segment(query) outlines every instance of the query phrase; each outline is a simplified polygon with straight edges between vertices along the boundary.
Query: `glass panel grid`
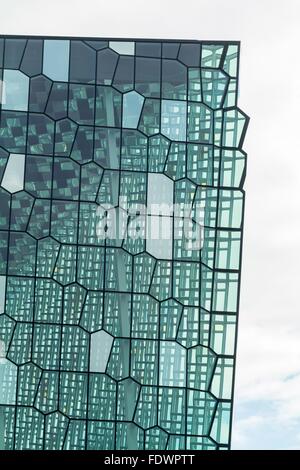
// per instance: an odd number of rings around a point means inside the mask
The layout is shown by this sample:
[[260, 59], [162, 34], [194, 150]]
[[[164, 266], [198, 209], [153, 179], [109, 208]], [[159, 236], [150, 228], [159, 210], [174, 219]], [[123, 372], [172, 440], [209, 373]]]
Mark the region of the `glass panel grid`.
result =
[[[237, 107], [239, 44], [232, 42], [82, 39], [0, 38], [0, 77], [4, 83], [0, 90], [0, 393], [0, 447], [4, 449], [105, 450], [154, 449], [222, 450], [230, 448], [233, 389], [240, 277], [244, 201], [243, 185], [246, 169], [246, 153], [241, 150], [249, 118]], [[142, 221], [140, 206], [159, 199], [186, 204], [193, 215], [199, 203], [204, 208], [201, 248], [187, 249], [180, 217], [163, 214], [165, 226], [173, 227], [168, 240], [150, 242], [127, 236], [130, 230], [145, 230], [160, 217], [154, 214]], [[125, 217], [124, 227], [116, 239], [102, 239], [97, 236], [97, 208], [108, 203]], [[119, 201], [120, 195], [139, 212], [129, 214]], [[175, 239], [175, 227], [180, 235]]]

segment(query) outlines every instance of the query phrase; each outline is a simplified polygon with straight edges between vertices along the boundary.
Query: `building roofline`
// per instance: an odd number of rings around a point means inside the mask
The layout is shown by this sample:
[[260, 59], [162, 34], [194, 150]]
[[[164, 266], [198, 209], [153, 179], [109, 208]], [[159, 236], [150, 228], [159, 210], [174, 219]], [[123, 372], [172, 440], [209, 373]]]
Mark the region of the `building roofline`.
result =
[[94, 41], [98, 40], [103, 41], [117, 41], [126, 42], [135, 41], [150, 42], [185, 43], [193, 43], [211, 45], [240, 45], [241, 41], [237, 40], [209, 40], [187, 39], [183, 39], [179, 38], [175, 39], [161, 38], [145, 38], [141, 37], [137, 38], [123, 38], [113, 37], [73, 36], [47, 35], [28, 35], [24, 34], [20, 35], [12, 35], [0, 34], [1, 39], [52, 39], [73, 40], [85, 40]]

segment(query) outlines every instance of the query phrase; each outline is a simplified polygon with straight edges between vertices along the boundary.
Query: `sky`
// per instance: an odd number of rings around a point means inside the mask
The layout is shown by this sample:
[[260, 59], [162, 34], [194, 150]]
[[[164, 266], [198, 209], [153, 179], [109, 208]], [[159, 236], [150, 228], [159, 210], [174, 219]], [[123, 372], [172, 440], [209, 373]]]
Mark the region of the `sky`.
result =
[[239, 332], [232, 449], [300, 449], [300, 316], [298, 296], [299, 289], [300, 241], [300, 156], [297, 142], [299, 133], [300, 78], [300, 0], [125, 0], [50, 0], [10, 0], [1, 4], [0, 34], [66, 35], [77, 36], [214, 40], [241, 40], [239, 107], [251, 118], [243, 148], [248, 154], [248, 170], [246, 184], [246, 208]]

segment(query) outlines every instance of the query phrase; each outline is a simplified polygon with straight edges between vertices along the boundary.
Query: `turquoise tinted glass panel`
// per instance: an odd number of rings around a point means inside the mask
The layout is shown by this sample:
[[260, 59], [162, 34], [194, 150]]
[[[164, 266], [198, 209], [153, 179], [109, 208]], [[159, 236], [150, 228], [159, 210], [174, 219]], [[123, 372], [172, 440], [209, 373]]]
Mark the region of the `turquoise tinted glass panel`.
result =
[[1, 186], [9, 192], [12, 193], [22, 190], [24, 183], [25, 155], [17, 154], [10, 154], [2, 180]]
[[161, 133], [170, 139], [176, 141], [186, 141], [187, 104], [185, 101], [162, 100], [161, 119]]

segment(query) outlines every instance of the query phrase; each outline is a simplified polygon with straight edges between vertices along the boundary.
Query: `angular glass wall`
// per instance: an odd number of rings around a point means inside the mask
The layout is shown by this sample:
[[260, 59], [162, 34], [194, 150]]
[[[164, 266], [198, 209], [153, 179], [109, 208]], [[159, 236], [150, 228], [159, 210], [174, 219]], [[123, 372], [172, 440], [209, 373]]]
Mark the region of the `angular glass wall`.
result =
[[[242, 148], [248, 117], [237, 107], [239, 43], [124, 40], [16, 38], [2, 37], [0, 41], [1, 116], [0, 131], [0, 448], [5, 449], [167, 449], [216, 450], [229, 448], [230, 442], [241, 254], [246, 156]], [[167, 210], [171, 205], [184, 206], [189, 214], [192, 233], [201, 233], [201, 244], [192, 245], [187, 238], [181, 212]], [[107, 236], [109, 215], [114, 207], [118, 236]], [[150, 231], [161, 231], [168, 236], [140, 236]], [[197, 206], [202, 208], [201, 220], [197, 219]]]

